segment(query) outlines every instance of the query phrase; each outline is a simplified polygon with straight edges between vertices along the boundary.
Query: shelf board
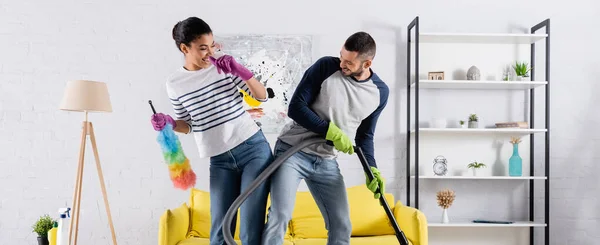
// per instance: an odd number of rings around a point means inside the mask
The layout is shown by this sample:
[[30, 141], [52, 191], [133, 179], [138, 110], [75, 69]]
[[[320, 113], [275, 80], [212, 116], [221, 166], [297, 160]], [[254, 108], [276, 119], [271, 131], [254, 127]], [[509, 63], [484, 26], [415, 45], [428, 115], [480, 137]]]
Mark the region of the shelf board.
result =
[[[419, 179], [438, 179], [459, 180], [543, 180], [548, 179], [544, 176], [514, 176], [516, 177], [510, 176], [419, 176]], [[412, 179], [415, 179], [415, 176], [411, 176]]]
[[[447, 133], [470, 134], [515, 134], [524, 135], [538, 133], [542, 133], [548, 131], [545, 129], [533, 129], [511, 128], [419, 128], [419, 134], [427, 133], [431, 134], [432, 133]], [[415, 134], [415, 129], [411, 130], [411, 134]]]
[[[467, 89], [490, 90], [522, 90], [533, 89], [542, 86], [547, 85], [547, 81], [484, 81], [462, 80], [419, 80], [419, 89]], [[415, 88], [416, 84], [412, 83], [410, 88]]]
[[546, 38], [548, 34], [503, 33], [419, 33], [419, 43], [469, 43], [492, 44], [531, 44]]
[[547, 225], [544, 223], [537, 222], [523, 221], [515, 222], [511, 224], [484, 223], [475, 223], [467, 221], [455, 222], [449, 222], [451, 223], [429, 222], [428, 225], [430, 227], [474, 227], [472, 228], [481, 227], [504, 227], [508, 228], [515, 227], [544, 227]]

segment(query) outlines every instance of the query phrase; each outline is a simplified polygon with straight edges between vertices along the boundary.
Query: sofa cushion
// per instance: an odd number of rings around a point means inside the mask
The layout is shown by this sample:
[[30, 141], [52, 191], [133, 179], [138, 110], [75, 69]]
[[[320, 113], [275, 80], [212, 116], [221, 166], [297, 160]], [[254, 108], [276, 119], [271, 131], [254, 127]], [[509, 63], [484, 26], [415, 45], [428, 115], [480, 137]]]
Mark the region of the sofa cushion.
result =
[[185, 239], [188, 232], [189, 226], [189, 210], [186, 204], [184, 203], [177, 208], [170, 210], [169, 208], [161, 217], [160, 226], [159, 241], [160, 244], [172, 245], [176, 245], [178, 241]]
[[300, 191], [296, 193], [296, 199], [290, 225], [294, 238], [327, 238], [327, 232], [325, 228], [324, 220], [317, 205], [310, 192], [306, 191]]
[[[355, 245], [375, 245], [373, 244], [382, 245], [395, 245], [399, 244], [397, 239], [395, 235], [385, 235], [383, 236], [361, 237], [352, 237], [350, 243], [350, 244]], [[294, 245], [327, 245], [327, 238], [307, 238], [305, 239], [298, 239], [294, 240]], [[412, 244], [409, 240], [409, 244], [412, 245]]]
[[[394, 231], [383, 208], [379, 203], [379, 201], [373, 198], [373, 193], [368, 190], [365, 185], [360, 185], [347, 188], [348, 199], [350, 208], [350, 217], [352, 224], [352, 236], [393, 235]], [[295, 238], [327, 238], [327, 231], [325, 228], [325, 223], [321, 213], [312, 196], [309, 191], [299, 191], [296, 196], [296, 200], [291, 222], [292, 232]], [[393, 195], [387, 193], [385, 196], [391, 209], [393, 209], [394, 201]]]
[[[373, 194], [365, 185], [353, 186], [355, 187], [348, 188], [348, 197], [350, 205], [350, 216], [352, 224], [352, 236], [366, 236], [389, 235], [394, 235], [395, 233], [390, 221], [383, 207], [380, 203], [378, 199], [374, 199]], [[394, 198], [392, 194], [386, 192], [385, 197], [392, 212], [394, 208]]]
[[[209, 238], [210, 236], [211, 223], [210, 206], [210, 192], [204, 191], [197, 189], [192, 189], [190, 199], [190, 206], [191, 228], [188, 237], [192, 237]], [[241, 216], [237, 215], [236, 224], [236, 229], [234, 233], [234, 239], [239, 239], [240, 227], [240, 217]]]
[[[190, 227], [190, 231], [187, 237], [192, 237], [209, 238], [211, 225], [210, 204], [210, 192], [204, 191], [198, 189], [192, 188], [189, 201], [190, 205], [190, 217], [191, 222]], [[236, 229], [234, 234], [234, 238], [239, 240], [240, 230], [240, 215], [237, 215], [236, 224]], [[287, 229], [284, 239], [291, 239], [291, 233], [290, 229]], [[270, 206], [270, 194], [267, 203], [267, 211]], [[265, 223], [266, 221], [267, 214], [265, 214]]]
[[190, 231], [188, 237], [192, 237], [209, 238], [210, 232], [211, 223], [210, 214], [210, 198], [209, 192], [204, 191], [192, 188], [191, 190], [189, 203], [190, 207]]
[[[178, 243], [177, 245], [209, 245], [210, 243], [210, 242], [208, 238], [204, 238], [192, 237], [194, 238], [189, 238]], [[237, 244], [241, 244], [237, 241], [236, 242]]]
[[399, 201], [398, 201], [394, 210], [394, 215], [400, 227], [405, 234], [407, 238], [416, 244], [428, 244], [428, 227], [427, 220], [424, 214], [420, 211], [412, 207], [405, 206]]
[[[209, 245], [210, 243], [209, 239], [207, 238], [189, 238], [177, 244], [178, 245]], [[295, 244], [291, 242], [286, 240], [287, 241], [284, 241], [283, 245], [293, 245]], [[241, 244], [240, 240], [235, 240], [236, 244], [241, 245]]]

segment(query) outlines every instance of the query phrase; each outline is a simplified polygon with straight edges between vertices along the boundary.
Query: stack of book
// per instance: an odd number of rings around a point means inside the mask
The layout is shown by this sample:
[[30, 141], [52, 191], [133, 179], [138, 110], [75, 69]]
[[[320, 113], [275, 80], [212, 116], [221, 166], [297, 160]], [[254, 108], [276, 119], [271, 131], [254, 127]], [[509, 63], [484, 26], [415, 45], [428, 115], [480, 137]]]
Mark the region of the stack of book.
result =
[[528, 123], [526, 122], [503, 122], [501, 123], [497, 123], [495, 124], [497, 128], [524, 128], [524, 129], [528, 128]]

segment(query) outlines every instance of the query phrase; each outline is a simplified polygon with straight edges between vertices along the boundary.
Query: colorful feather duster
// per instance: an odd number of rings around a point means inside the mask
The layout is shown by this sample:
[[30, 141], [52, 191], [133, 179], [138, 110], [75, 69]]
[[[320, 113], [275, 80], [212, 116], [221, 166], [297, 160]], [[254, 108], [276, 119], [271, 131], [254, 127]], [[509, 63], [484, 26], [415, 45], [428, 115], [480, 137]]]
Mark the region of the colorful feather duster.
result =
[[[196, 175], [192, 169], [188, 159], [185, 155], [178, 137], [173, 130], [173, 125], [167, 121], [164, 128], [159, 133], [157, 140], [162, 150], [164, 159], [168, 166], [170, 178], [176, 188], [186, 190], [194, 186], [196, 182]], [[150, 104], [154, 113], [156, 113], [150, 100]]]

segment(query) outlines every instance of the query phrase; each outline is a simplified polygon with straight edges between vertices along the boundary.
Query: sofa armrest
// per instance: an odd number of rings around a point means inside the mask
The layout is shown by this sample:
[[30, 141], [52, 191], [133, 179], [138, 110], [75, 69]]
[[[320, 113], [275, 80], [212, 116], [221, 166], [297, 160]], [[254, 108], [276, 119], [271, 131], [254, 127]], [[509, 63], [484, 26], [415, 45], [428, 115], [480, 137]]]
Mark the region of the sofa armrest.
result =
[[171, 210], [169, 209], [164, 212], [160, 219], [159, 227], [158, 242], [159, 245], [175, 245], [181, 241], [185, 240], [187, 235], [189, 231], [190, 219], [190, 215], [188, 206], [185, 203], [177, 208]]
[[428, 245], [428, 225], [427, 220], [424, 214], [419, 210], [412, 207], [407, 206], [403, 205], [399, 200], [395, 205], [393, 212], [396, 220], [400, 228], [413, 245]]

